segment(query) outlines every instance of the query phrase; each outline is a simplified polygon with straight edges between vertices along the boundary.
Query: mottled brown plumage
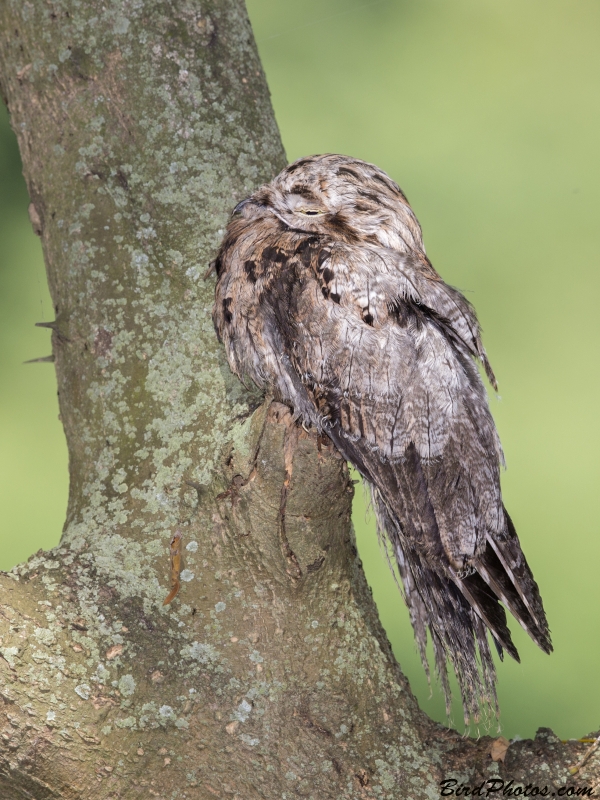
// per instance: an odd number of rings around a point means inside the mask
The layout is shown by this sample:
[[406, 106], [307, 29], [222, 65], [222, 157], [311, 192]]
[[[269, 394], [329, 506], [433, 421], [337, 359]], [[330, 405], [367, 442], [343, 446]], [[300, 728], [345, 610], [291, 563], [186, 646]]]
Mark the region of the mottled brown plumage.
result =
[[449, 658], [458, 678], [466, 717], [477, 717], [480, 706], [497, 707], [494, 667], [486, 634], [488, 630], [501, 657], [504, 649], [518, 661], [502, 602], [545, 653], [552, 649], [541, 597], [501, 498], [499, 473], [503, 455], [475, 361], [481, 361], [494, 388], [496, 382], [484, 350], [475, 313], [463, 295], [443, 282], [425, 255], [419, 224], [399, 187], [378, 167], [346, 156], [324, 155], [300, 159], [236, 207], [216, 261], [217, 283], [213, 320], [232, 369], [242, 380], [250, 379], [293, 408], [298, 418], [327, 434], [370, 486], [380, 534], [386, 537], [398, 568], [423, 665], [428, 669], [425, 651], [428, 629], [432, 638], [437, 670], [449, 704], [446, 664]]

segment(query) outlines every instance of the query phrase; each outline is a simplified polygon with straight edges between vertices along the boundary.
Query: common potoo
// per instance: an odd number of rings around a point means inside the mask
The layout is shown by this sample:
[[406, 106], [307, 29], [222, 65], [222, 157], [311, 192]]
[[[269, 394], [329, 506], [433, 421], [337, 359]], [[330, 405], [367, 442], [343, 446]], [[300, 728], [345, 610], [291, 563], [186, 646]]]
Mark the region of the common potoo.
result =
[[497, 385], [483, 346], [475, 311], [460, 292], [444, 283], [426, 256], [420, 226], [399, 186], [376, 166], [342, 155], [318, 155], [297, 160], [235, 208], [215, 263], [218, 276], [213, 320], [235, 374], [273, 392], [276, 398], [292, 407], [297, 418], [325, 433], [369, 485], [381, 535], [387, 538], [398, 567], [421, 658], [427, 672], [426, 641], [430, 630], [437, 670], [449, 705], [448, 658], [457, 674], [466, 720], [487, 704], [497, 710], [496, 675], [487, 637], [488, 631], [501, 658], [504, 650], [519, 661], [507, 624], [504, 604], [545, 653], [553, 650], [538, 588], [521, 550], [515, 529], [503, 506], [500, 487], [502, 452], [476, 362], [480, 361], [494, 389]]

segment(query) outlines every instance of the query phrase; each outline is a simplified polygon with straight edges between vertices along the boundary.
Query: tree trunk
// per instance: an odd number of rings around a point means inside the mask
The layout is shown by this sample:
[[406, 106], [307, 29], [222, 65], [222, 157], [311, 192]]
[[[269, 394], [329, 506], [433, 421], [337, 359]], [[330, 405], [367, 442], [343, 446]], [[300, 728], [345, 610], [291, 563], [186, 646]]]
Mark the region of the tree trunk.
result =
[[[510, 747], [505, 763], [490, 760], [490, 738], [470, 740], [431, 722], [418, 708], [383, 632], [356, 552], [350, 520], [353, 487], [346, 466], [327, 441], [295, 426], [286, 407], [262, 399], [231, 376], [210, 322], [214, 280], [204, 277], [233, 205], [282, 168], [285, 160], [243, 0], [4, 0], [0, 8], [0, 84], [19, 142], [31, 200], [30, 217], [42, 241], [56, 317], [52, 337], [62, 419], [69, 448], [70, 492], [62, 544], [0, 576], [0, 796], [7, 800], [65, 798], [435, 798], [461, 784], [510, 779], [539, 786], [588, 785], [600, 772], [592, 757], [575, 778], [566, 771], [585, 753], [585, 744], [562, 745], [549, 731]], [[171, 566], [168, 546], [178, 532], [186, 564]], [[180, 590], [170, 605], [162, 605], [182, 566]]]

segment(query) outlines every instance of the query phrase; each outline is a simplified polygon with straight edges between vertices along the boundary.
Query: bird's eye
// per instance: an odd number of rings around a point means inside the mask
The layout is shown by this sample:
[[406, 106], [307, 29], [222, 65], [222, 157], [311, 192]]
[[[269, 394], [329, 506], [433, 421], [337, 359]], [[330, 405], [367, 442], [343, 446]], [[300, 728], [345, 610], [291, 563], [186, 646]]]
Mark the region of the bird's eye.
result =
[[320, 215], [324, 213], [324, 211], [317, 209], [312, 209], [300, 208], [295, 210], [297, 211], [295, 212], [308, 216], [315, 216]]

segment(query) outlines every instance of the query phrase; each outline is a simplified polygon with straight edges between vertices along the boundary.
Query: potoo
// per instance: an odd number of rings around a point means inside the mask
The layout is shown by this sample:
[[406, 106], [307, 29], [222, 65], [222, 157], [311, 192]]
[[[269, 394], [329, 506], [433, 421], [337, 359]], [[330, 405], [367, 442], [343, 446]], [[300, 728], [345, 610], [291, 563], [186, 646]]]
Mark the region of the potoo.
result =
[[450, 693], [446, 665], [449, 658], [459, 682], [466, 722], [484, 705], [497, 709], [496, 676], [487, 635], [488, 631], [501, 659], [505, 650], [519, 661], [506, 620], [505, 605], [543, 651], [552, 652], [548, 626], [537, 585], [522, 552], [515, 529], [503, 505], [500, 487], [502, 452], [476, 362], [481, 362], [494, 389], [497, 385], [482, 343], [476, 313], [460, 292], [444, 283], [425, 255], [420, 225], [398, 185], [374, 165], [342, 155], [320, 155], [300, 159], [235, 207], [215, 264], [218, 278], [213, 319], [233, 372], [244, 380], [249, 378], [294, 410], [296, 418], [326, 434], [369, 486], [381, 536], [387, 539], [398, 567], [422, 663], [428, 672], [426, 653], [427, 629], [431, 636], [436, 667], [449, 707]]

